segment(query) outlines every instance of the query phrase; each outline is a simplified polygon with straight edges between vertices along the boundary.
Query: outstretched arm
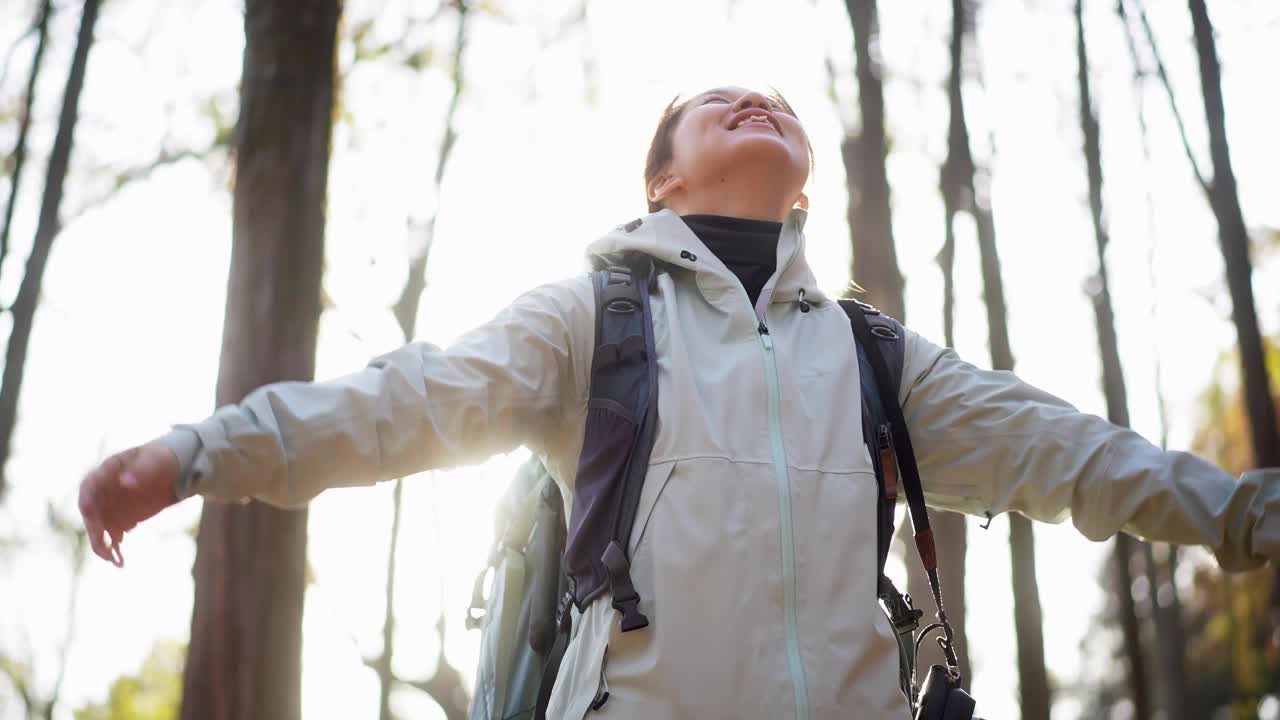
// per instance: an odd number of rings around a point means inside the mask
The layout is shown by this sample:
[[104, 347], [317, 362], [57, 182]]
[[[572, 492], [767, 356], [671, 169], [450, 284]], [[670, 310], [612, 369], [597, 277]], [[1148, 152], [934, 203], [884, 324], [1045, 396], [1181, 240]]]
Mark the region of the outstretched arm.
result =
[[1098, 542], [1122, 530], [1150, 539], [1209, 546], [1226, 569], [1246, 569], [1280, 557], [1280, 468], [1246, 472], [1238, 481], [1213, 465], [1189, 453], [1163, 451], [1134, 432], [1077, 410], [1065, 401], [1027, 384], [1009, 372], [982, 370], [913, 333], [908, 335], [900, 398], [930, 505], [977, 514], [1016, 511], [1040, 521], [1057, 522], [1069, 515], [1082, 534]]
[[361, 371], [327, 382], [270, 384], [252, 392], [240, 403], [224, 406], [202, 422], [182, 426], [152, 443], [112, 456], [82, 481], [81, 510], [100, 555], [111, 559], [102, 531], [114, 539], [169, 503], [195, 493], [219, 500], [253, 498], [281, 507], [299, 507], [326, 488], [367, 484], [423, 470], [474, 462], [525, 443], [536, 446], [560, 428], [563, 409], [583, 402], [587, 373], [571, 342], [593, 324], [590, 282], [586, 277], [543, 287], [523, 295], [490, 322], [464, 335], [447, 350], [417, 342], [378, 358]]

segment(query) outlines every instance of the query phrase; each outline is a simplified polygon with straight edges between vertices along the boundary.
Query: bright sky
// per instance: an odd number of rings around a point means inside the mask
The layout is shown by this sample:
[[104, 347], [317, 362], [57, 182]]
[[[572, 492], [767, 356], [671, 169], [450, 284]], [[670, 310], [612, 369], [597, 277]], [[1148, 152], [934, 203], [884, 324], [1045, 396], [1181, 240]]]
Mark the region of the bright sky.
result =
[[[840, 137], [857, 119], [851, 35], [842, 2], [656, 0], [644, 4], [592, 2], [585, 27], [557, 33], [576, 1], [501, 3], [508, 20], [477, 16], [466, 61], [468, 91], [457, 121], [461, 133], [439, 199], [429, 185], [444, 107], [453, 16], [411, 37], [435, 41], [437, 68], [418, 75], [383, 62], [358, 65], [346, 79], [330, 179], [326, 290], [336, 305], [322, 319], [317, 376], [341, 375], [400, 342], [389, 307], [404, 280], [405, 222], [441, 210], [417, 335], [440, 344], [489, 317], [523, 289], [577, 272], [583, 247], [606, 229], [644, 213], [640, 181], [644, 152], [661, 108], [674, 93], [730, 83], [779, 88], [797, 109], [818, 154], [807, 231], [811, 263], [826, 289], [837, 292], [848, 280], [848, 232]], [[65, 554], [45, 530], [48, 501], [72, 518], [78, 478], [103, 455], [209, 414], [216, 377], [230, 235], [227, 163], [219, 159], [212, 172], [192, 161], [162, 171], [69, 226], [55, 245], [33, 341], [0, 533], [28, 540], [23, 551], [0, 553], [0, 649], [34, 656], [39, 687], [52, 686], [69, 589]], [[1103, 413], [1093, 318], [1081, 287], [1096, 265], [1080, 155], [1071, 0], [987, 0], [978, 24], [984, 83], [965, 87], [976, 155], [989, 164], [1014, 351], [1021, 376], [1091, 412]], [[1165, 99], [1154, 85], [1145, 94], [1155, 158], [1149, 167], [1141, 156], [1129, 57], [1110, 0], [1090, 0], [1087, 19], [1096, 103], [1101, 116], [1113, 287], [1134, 426], [1158, 439], [1153, 360], [1159, 353], [1172, 417], [1171, 446], [1185, 448], [1196, 424], [1196, 400], [1221, 352], [1233, 344], [1214, 225], [1177, 142]], [[88, 168], [144, 164], [161, 147], [202, 147], [210, 138], [206, 99], [233, 118], [242, 44], [240, 5], [232, 0], [191, 0], [170, 4], [117, 0], [105, 7], [85, 94], [68, 209], [94, 194], [80, 179]], [[313, 503], [309, 548], [316, 581], [307, 595], [303, 714], [312, 717], [372, 717], [377, 683], [359, 657], [379, 651], [391, 487], [328, 492]], [[895, 230], [912, 328], [941, 340], [941, 278], [934, 261], [943, 236], [936, 175], [945, 150], [948, 14], [942, 4], [881, 2]], [[450, 661], [470, 674], [479, 638], [461, 627], [473, 579], [489, 547], [492, 505], [520, 458], [514, 455], [480, 466], [411, 479], [407, 487], [395, 667], [405, 677], [429, 675], [438, 645], [432, 628], [444, 597]], [[93, 561], [81, 590], [60, 718], [136, 669], [157, 640], [188, 634], [197, 500], [167, 512], [126, 541], [124, 571]], [[1231, 146], [1248, 224], [1280, 228], [1274, 194], [1280, 147], [1274, 128], [1280, 102], [1273, 88], [1280, 8], [1268, 0], [1214, 2]], [[999, 517], [986, 532], [971, 524], [968, 595], [975, 693], [985, 717], [1015, 717], [1016, 683], [1006, 521]], [[1096, 577], [1108, 545], [1087, 543], [1068, 524], [1035, 528], [1049, 665], [1063, 686], [1082, 676], [1080, 643], [1102, 601]], [[18, 216], [14, 252], [0, 274], [0, 297], [13, 297], [35, 219], [35, 203], [78, 17], [60, 13], [39, 97], [34, 166]], [[1148, 2], [1195, 147], [1206, 148], [1193, 47], [1184, 3]], [[989, 361], [973, 232], [964, 227], [958, 259], [958, 350], [979, 365]], [[345, 25], [376, 15], [375, 37], [396, 39], [406, 17], [431, 13], [410, 0], [351, 0]], [[1274, 263], [1258, 270], [1255, 290], [1265, 332], [1280, 332], [1280, 288]], [[0, 47], [8, 47], [30, 14], [26, 2], [0, 6]], [[0, 91], [6, 103], [18, 94], [32, 46], [25, 43]], [[413, 694], [395, 698], [406, 715], [433, 717]], [[826, 96], [828, 56], [837, 68], [838, 108]], [[1062, 692], [1054, 716], [1076, 717], [1081, 706]], [[13, 123], [0, 126], [0, 148], [12, 146]], [[1147, 280], [1153, 236], [1158, 290]], [[18, 716], [0, 690], [0, 720]]]

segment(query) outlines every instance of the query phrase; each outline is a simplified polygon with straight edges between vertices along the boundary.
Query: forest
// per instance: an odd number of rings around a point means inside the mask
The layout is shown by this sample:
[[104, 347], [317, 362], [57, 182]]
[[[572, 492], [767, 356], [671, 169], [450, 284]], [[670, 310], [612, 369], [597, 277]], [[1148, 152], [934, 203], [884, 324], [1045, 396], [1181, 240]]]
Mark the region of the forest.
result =
[[[106, 454], [196, 419], [270, 381], [337, 377], [415, 338], [445, 345], [532, 287], [585, 271], [584, 247], [605, 231], [646, 213], [640, 177], [653, 129], [670, 98], [730, 83], [783, 93], [808, 131], [815, 163], [808, 185], [807, 256], [828, 295], [851, 293], [980, 366], [1009, 371], [1164, 448], [1196, 452], [1232, 474], [1280, 465], [1280, 101], [1280, 4], [1270, 0], [967, 0], [923, 4], [882, 0], [552, 0], [527, 4], [510, 0], [8, 0], [0, 15], [0, 720], [252, 720], [260, 718], [467, 718], [481, 639], [464, 621], [494, 538], [494, 509], [527, 451], [366, 487], [329, 490], [302, 511], [188, 500], [132, 533], [123, 571], [94, 559], [75, 503], [80, 477]], [[932, 518], [962, 672], [983, 718], [1280, 719], [1280, 566], [1227, 574], [1207, 550], [1124, 535], [1092, 543], [1070, 524], [936, 512]], [[923, 573], [906, 532], [896, 538], [887, 570], [933, 616]]]

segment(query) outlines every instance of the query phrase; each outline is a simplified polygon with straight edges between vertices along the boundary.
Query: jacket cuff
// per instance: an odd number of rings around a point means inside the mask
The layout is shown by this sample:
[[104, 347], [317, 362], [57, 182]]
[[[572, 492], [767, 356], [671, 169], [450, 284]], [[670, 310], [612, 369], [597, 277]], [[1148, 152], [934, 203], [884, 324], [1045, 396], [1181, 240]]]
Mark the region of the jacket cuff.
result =
[[178, 427], [152, 442], [165, 447], [174, 452], [178, 459], [180, 467], [174, 488], [175, 496], [179, 502], [196, 493], [197, 460], [203, 453], [203, 444], [195, 430], [184, 427]]

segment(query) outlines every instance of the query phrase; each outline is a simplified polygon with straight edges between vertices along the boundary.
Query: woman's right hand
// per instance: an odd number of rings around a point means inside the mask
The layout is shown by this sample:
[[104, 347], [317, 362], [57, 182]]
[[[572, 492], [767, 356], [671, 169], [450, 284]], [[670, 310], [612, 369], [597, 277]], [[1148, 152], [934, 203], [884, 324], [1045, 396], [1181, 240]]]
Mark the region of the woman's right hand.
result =
[[79, 506], [91, 546], [96, 555], [120, 567], [124, 564], [119, 545], [125, 533], [131, 530], [139, 523], [155, 515], [165, 508], [177, 502], [175, 488], [180, 470], [179, 460], [173, 451], [159, 444], [149, 444], [128, 449], [107, 458], [81, 481]]

